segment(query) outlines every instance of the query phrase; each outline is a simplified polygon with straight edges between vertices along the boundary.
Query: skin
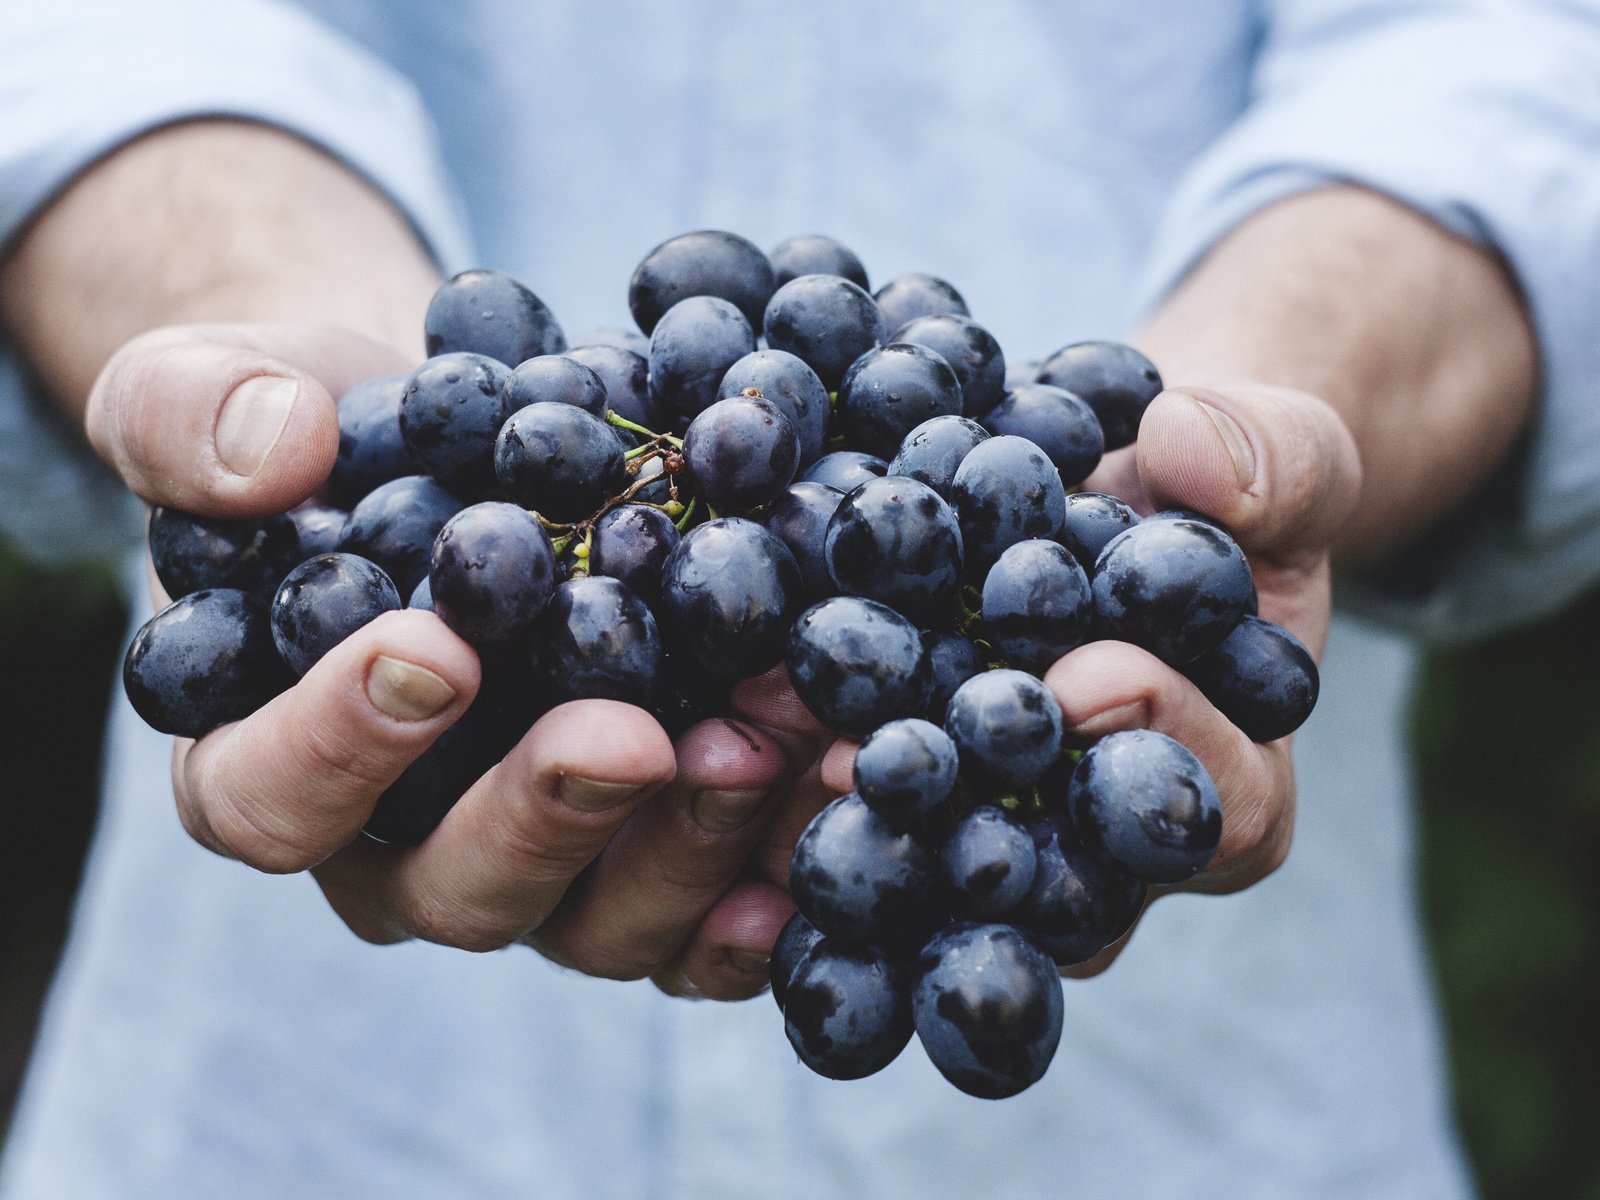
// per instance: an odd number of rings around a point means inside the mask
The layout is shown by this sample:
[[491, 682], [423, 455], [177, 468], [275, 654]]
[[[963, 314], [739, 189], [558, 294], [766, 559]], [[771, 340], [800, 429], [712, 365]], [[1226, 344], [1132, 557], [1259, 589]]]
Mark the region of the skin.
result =
[[[404, 850], [352, 841], [379, 793], [469, 704], [480, 678], [474, 652], [428, 612], [388, 613], [334, 649], [298, 685], [246, 720], [174, 748], [173, 791], [183, 825], [199, 843], [265, 871], [312, 871], [339, 917], [374, 943], [417, 937], [478, 951], [521, 941], [575, 970], [619, 978], [651, 977], [668, 992], [735, 1000], [761, 990], [773, 940], [793, 907], [783, 890], [790, 848], [812, 814], [848, 785], [855, 743], [833, 740], [798, 703], [779, 670], [735, 690], [741, 723], [705, 722], [673, 745], [643, 711], [601, 700], [566, 705], [545, 716], [421, 846]], [[169, 127], [128, 145], [83, 173], [10, 248], [0, 266], [0, 320], [101, 454], [144, 500], [227, 517], [281, 512], [313, 493], [338, 445], [333, 398], [367, 375], [406, 370], [420, 358], [420, 316], [439, 275], [408, 225], [358, 177], [295, 138], [246, 123], [207, 121]], [[1533, 409], [1535, 355], [1518, 294], [1495, 259], [1388, 200], [1343, 186], [1283, 201], [1248, 220], [1191, 271], [1136, 339], [1174, 385], [1150, 406], [1137, 446], [1109, 456], [1087, 486], [1120, 494], [1143, 510], [1177, 505], [1209, 513], [1235, 530], [1255, 570], [1262, 611], [1319, 653], [1326, 637], [1333, 558], [1376, 557], [1451, 508], [1505, 456]], [[1144, 725], [1183, 740], [1208, 766], [1223, 798], [1226, 834], [1216, 861], [1185, 890], [1235, 892], [1272, 872], [1290, 848], [1295, 798], [1291, 739], [1254, 746], [1176, 672], [1125, 643], [1094, 643], [1065, 656], [1045, 676], [1078, 738]], [[234, 388], [259, 376], [294, 381], [296, 397], [272, 449], [247, 461], [218, 443]], [[1104, 969], [1117, 947], [1078, 972]]]

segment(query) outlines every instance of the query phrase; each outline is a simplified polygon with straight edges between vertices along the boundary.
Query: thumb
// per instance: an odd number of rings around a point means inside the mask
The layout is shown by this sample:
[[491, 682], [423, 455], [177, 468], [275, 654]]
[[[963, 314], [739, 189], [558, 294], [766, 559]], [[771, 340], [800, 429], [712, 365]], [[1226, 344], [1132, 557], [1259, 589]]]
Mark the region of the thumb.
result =
[[315, 325], [197, 325], [163, 328], [133, 339], [115, 353], [95, 381], [86, 410], [86, 433], [98, 453], [118, 471], [131, 489], [147, 501], [209, 516], [243, 518], [285, 511], [307, 497], [326, 479], [337, 454], [339, 432], [334, 397], [363, 378], [409, 366], [394, 350], [357, 334]]

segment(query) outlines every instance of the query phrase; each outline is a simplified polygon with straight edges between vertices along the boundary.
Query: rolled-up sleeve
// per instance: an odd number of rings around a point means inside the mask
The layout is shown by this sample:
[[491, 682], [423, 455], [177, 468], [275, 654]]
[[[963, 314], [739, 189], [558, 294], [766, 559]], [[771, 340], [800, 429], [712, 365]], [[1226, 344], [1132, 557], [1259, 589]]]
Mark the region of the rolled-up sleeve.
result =
[[1269, 6], [1249, 109], [1189, 170], [1160, 227], [1144, 286], [1153, 304], [1214, 242], [1249, 214], [1284, 196], [1335, 182], [1354, 182], [1387, 193], [1503, 256], [1525, 296], [1540, 351], [1542, 396], [1508, 506], [1482, 506], [1464, 537], [1420, 552], [1438, 564], [1423, 586], [1401, 588], [1354, 580], [1342, 592], [1357, 607], [1436, 637], [1465, 637], [1548, 612], [1600, 579], [1600, 11], [1589, 3], [1429, 3], [1398, 0], [1286, 0]]
[[[438, 262], [455, 265], [469, 260], [465, 221], [442, 168], [434, 129], [412, 85], [375, 55], [292, 6], [264, 0], [55, 0], [47, 4], [0, 4], [0, 246], [4, 246], [50, 198], [91, 162], [147, 131], [176, 121], [210, 116], [248, 119], [284, 128], [335, 155], [369, 180], [405, 214]], [[0, 346], [0, 530], [25, 551], [47, 562], [103, 552], [127, 532], [126, 508], [109, 476], [34, 395], [12, 349]]]

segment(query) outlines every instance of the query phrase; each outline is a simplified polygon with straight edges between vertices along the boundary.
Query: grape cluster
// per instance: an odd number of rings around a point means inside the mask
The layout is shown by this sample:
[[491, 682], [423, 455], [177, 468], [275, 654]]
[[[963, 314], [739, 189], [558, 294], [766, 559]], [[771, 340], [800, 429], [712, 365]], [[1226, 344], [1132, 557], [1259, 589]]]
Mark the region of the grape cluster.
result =
[[830, 237], [793, 237], [768, 254], [734, 234], [706, 230], [669, 239], [640, 262], [627, 298], [638, 331], [600, 330], [573, 347], [547, 306], [501, 272], [469, 270], [441, 286], [424, 317], [428, 358], [409, 375], [370, 379], [339, 399], [339, 457], [321, 493], [294, 513], [229, 522], [158, 507], [148, 533], [156, 574], [174, 602], [140, 629], [124, 661], [126, 692], [155, 729], [192, 738], [256, 710], [367, 621], [403, 605], [431, 610], [479, 651], [484, 681], [472, 707], [378, 800], [364, 833], [383, 842], [416, 844], [546, 710], [569, 700], [607, 697], [648, 708], [672, 734], [727, 711], [733, 682], [784, 664], [798, 696], [825, 725], [861, 740], [852, 790], [814, 818], [794, 848], [789, 886], [797, 907], [772, 956], [772, 983], [791, 1043], [806, 1066], [833, 1079], [864, 1077], [890, 1062], [915, 1033], [941, 1073], [971, 1095], [1008, 1097], [1043, 1075], [1062, 1031], [1059, 967], [1088, 960], [1130, 929], [1152, 885], [1180, 882], [1206, 866], [1222, 834], [1219, 796], [1198, 759], [1170, 737], [1135, 729], [1075, 747], [1041, 675], [1059, 656], [1095, 638], [1133, 642], [1180, 670], [1250, 738], [1272, 741], [1296, 729], [1316, 701], [1317, 668], [1296, 638], [1257, 615], [1249, 564], [1229, 534], [1200, 513], [1137, 514], [1118, 498], [1079, 489], [1105, 453], [1129, 445], [1162, 380], [1145, 357], [1116, 342], [1077, 342], [1018, 372], [947, 281], [909, 273], [870, 293], [861, 260]]

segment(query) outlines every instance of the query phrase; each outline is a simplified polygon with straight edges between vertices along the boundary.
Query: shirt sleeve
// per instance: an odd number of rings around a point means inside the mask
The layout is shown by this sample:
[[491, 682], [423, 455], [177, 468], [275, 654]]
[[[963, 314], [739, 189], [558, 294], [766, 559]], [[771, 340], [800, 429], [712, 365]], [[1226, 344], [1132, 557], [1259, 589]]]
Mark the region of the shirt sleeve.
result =
[[[465, 220], [443, 169], [433, 126], [410, 82], [366, 49], [289, 5], [263, 0], [55, 0], [0, 8], [0, 249], [45, 203], [88, 165], [138, 135], [174, 121], [203, 117], [240, 117], [284, 128], [336, 156], [366, 178], [405, 214], [438, 262], [452, 266], [471, 261]], [[30, 386], [13, 349], [0, 340], [0, 532], [30, 556], [52, 563], [105, 552], [129, 537], [128, 504], [111, 478]]]
[[1600, 578], [1600, 14], [1590, 2], [1448, 3], [1401, 0], [1282, 0], [1269, 6], [1248, 109], [1187, 173], [1160, 226], [1143, 290], [1152, 303], [1173, 286], [1211, 244], [1251, 213], [1290, 194], [1338, 182], [1355, 182], [1388, 194], [1504, 257], [1526, 298], [1541, 357], [1542, 396], [1505, 504], [1477, 504], [1414, 553], [1427, 572], [1402, 569], [1341, 586], [1340, 601], [1432, 637], [1467, 637], [1550, 612]]

